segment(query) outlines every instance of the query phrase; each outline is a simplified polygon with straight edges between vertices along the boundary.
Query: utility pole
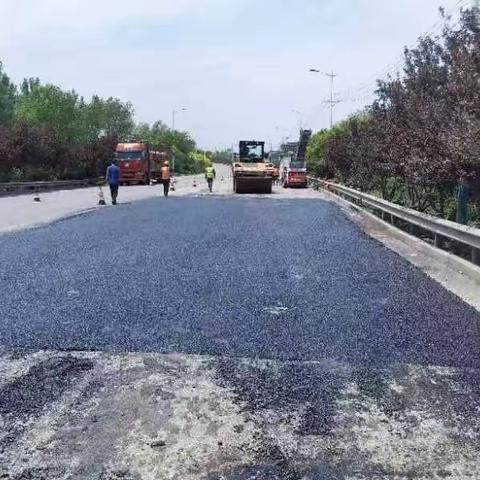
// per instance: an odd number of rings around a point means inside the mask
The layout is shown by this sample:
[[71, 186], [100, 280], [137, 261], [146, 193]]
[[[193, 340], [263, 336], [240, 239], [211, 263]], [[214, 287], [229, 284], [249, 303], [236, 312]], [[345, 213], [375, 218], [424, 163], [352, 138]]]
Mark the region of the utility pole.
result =
[[329, 100], [330, 106], [330, 129], [334, 128], [333, 127], [333, 109], [335, 105], [336, 104], [340, 102], [338, 101], [334, 101], [334, 80], [338, 75], [331, 72], [330, 74], [326, 74], [330, 79], [331, 83], [330, 96], [330, 102]]
[[335, 105], [341, 103], [341, 100], [334, 100], [334, 81], [338, 74], [336, 74], [332, 71], [331, 73], [326, 73], [312, 67], [309, 71], [312, 73], [322, 74], [330, 78], [330, 99], [326, 101], [330, 106], [330, 129], [334, 128], [333, 127], [333, 110]]

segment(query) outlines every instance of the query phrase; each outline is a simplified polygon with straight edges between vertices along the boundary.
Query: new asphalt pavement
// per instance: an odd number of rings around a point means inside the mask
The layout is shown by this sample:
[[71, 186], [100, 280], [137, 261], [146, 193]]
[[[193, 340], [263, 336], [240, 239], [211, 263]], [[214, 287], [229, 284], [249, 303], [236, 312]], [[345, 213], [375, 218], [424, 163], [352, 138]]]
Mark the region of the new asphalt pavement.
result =
[[296, 360], [318, 360], [329, 358], [372, 364], [400, 362], [478, 367], [480, 362], [478, 313], [403, 260], [368, 237], [335, 206], [327, 202], [307, 200], [290, 201], [255, 198], [218, 197], [214, 198], [159, 198], [103, 210], [26, 232], [5, 234], [0, 237], [0, 301], [1, 307], [0, 342], [1, 346], [43, 349], [176, 352]]

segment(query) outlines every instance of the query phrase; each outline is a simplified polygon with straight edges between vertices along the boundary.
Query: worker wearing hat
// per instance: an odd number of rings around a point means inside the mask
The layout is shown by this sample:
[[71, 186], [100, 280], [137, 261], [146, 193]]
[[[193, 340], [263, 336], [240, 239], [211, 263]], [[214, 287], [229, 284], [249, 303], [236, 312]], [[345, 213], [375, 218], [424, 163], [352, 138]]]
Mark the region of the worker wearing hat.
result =
[[168, 161], [165, 161], [162, 167], [161, 171], [161, 175], [162, 181], [164, 188], [164, 196], [167, 197], [169, 192], [171, 175], [169, 163]]

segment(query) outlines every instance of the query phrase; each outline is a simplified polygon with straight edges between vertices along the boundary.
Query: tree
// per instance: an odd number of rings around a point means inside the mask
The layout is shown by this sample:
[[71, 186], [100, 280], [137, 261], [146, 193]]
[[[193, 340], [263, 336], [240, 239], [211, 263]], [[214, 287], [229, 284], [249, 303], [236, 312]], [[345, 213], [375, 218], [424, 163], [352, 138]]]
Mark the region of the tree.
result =
[[15, 85], [11, 82], [9, 77], [3, 72], [3, 66], [0, 61], [0, 125], [7, 125], [11, 123], [13, 119], [16, 97], [16, 89]]
[[195, 173], [200, 171], [201, 166], [195, 154], [196, 150], [196, 144], [188, 132], [184, 132], [172, 130], [160, 121], [156, 121], [151, 126], [145, 123], [140, 123], [135, 126], [132, 136], [134, 140], [147, 142], [152, 150], [161, 150], [165, 149], [170, 150], [175, 157], [175, 170], [179, 173]]
[[19, 95], [15, 112], [16, 121], [27, 125], [39, 127], [45, 127], [49, 129], [62, 141], [72, 143], [83, 140], [82, 136], [79, 131], [79, 124], [81, 123], [80, 104], [80, 100], [78, 96], [74, 91], [68, 92], [62, 91], [59, 87], [52, 85], [33, 85], [33, 88], [29, 89], [27, 93]]
[[315, 173], [323, 174], [327, 164], [336, 178], [359, 188], [381, 193], [383, 197], [423, 211], [433, 212], [451, 218], [448, 209], [452, 203], [457, 185], [471, 189], [476, 197], [477, 211], [480, 212], [480, 92], [478, 88], [480, 73], [480, 14], [478, 9], [463, 10], [459, 26], [453, 27], [446, 21], [442, 34], [438, 36], [425, 35], [414, 48], [405, 50], [404, 74], [378, 81], [377, 97], [371, 106], [338, 125], [335, 130], [318, 132], [313, 138], [308, 151], [309, 164]]
[[203, 157], [197, 155], [195, 142], [189, 133], [169, 129], [163, 122], [157, 121], [151, 126], [146, 123], [135, 125], [133, 118], [133, 108], [131, 104], [112, 97], [105, 99], [95, 95], [88, 101], [73, 91], [66, 91], [55, 85], [41, 83], [38, 78], [24, 79], [19, 88], [18, 95], [15, 87], [4, 73], [0, 63], [0, 175], [5, 179], [16, 178], [31, 179], [82, 178], [101, 174], [115, 147], [118, 142], [134, 140], [147, 142], [153, 150], [169, 149], [176, 157], [176, 170], [181, 173], [194, 172], [202, 168]]
[[307, 165], [311, 174], [320, 177], [326, 178], [330, 177], [331, 170], [328, 167], [328, 161], [326, 153], [326, 150], [328, 142], [331, 137], [331, 134], [329, 130], [324, 129], [317, 132], [311, 137], [307, 150]]

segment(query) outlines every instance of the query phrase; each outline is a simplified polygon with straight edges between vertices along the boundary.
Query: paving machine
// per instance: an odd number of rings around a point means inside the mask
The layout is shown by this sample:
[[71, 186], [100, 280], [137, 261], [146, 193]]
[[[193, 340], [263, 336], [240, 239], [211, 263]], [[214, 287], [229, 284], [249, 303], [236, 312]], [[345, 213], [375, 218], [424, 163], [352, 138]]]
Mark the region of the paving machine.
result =
[[233, 183], [233, 189], [235, 193], [272, 193], [272, 169], [266, 161], [265, 156], [265, 142], [257, 141], [240, 141], [239, 146], [239, 154], [238, 159], [235, 159], [232, 169]]

